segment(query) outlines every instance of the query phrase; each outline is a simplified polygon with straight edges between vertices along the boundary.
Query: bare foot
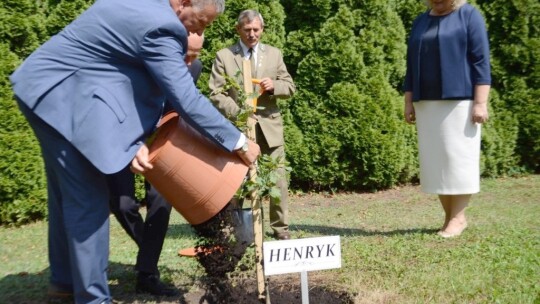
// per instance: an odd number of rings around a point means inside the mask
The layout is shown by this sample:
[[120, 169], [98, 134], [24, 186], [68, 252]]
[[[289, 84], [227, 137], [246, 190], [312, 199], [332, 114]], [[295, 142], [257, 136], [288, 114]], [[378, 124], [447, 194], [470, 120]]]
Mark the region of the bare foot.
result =
[[462, 218], [462, 220], [454, 218], [450, 220], [447, 224], [445, 229], [440, 229], [442, 230], [438, 232], [438, 235], [444, 238], [447, 238], [459, 236], [467, 227], [468, 225], [466, 220]]

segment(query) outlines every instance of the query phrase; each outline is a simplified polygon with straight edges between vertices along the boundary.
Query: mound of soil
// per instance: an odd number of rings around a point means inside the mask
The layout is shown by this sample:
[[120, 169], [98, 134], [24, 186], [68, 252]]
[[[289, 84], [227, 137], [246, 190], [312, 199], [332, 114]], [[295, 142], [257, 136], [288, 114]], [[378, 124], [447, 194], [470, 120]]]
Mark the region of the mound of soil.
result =
[[[259, 297], [255, 274], [251, 275], [229, 275], [235, 270], [250, 244], [240, 237], [243, 223], [239, 222], [237, 209], [229, 205], [207, 222], [193, 227], [198, 237], [196, 248], [196, 258], [205, 270], [206, 275], [201, 281], [201, 292], [184, 295], [184, 303], [213, 304], [220, 304], [237, 303], [241, 304], [260, 303], [302, 303], [302, 292], [299, 282], [299, 275], [294, 279], [283, 279], [283, 276], [275, 277], [268, 277], [266, 284], [266, 294]], [[320, 286], [310, 287], [308, 293], [311, 302], [320, 304], [329, 303], [353, 303], [352, 297], [345, 293], [337, 293]]]
[[[208, 293], [209, 289], [201, 291], [184, 294], [180, 303], [191, 304], [216, 304], [227, 303], [250, 304], [270, 303], [279, 304], [298, 304], [302, 303], [302, 293], [299, 276], [270, 276], [266, 284], [267, 294], [263, 299], [259, 299], [258, 295], [256, 278], [252, 278], [236, 279], [226, 284], [219, 284], [230, 289], [216, 298], [214, 294]], [[324, 304], [350, 304], [354, 303], [353, 296], [344, 292], [340, 292], [329, 290], [322, 286], [311, 284], [308, 288], [309, 303]]]

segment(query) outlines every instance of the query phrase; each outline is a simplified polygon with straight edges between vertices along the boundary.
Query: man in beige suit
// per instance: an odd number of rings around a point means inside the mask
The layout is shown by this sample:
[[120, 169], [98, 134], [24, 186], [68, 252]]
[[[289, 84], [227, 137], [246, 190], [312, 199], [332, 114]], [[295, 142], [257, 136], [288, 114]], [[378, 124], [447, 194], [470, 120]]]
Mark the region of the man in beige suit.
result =
[[[226, 82], [223, 75], [233, 78], [242, 86], [243, 82], [243, 60], [252, 60], [252, 77], [259, 79], [262, 92], [258, 99], [258, 109], [255, 114], [257, 118], [256, 133], [256, 140], [261, 148], [261, 152], [275, 158], [285, 159], [283, 118], [277, 105], [277, 98], [290, 98], [296, 90], [291, 76], [288, 72], [283, 60], [282, 52], [277, 48], [259, 42], [264, 28], [264, 19], [256, 10], [246, 10], [240, 13], [237, 23], [236, 29], [240, 37], [239, 42], [218, 52], [212, 67], [212, 72], [209, 84], [212, 93], [210, 99], [223, 114], [233, 120], [240, 110], [237, 104], [238, 92], [233, 88], [223, 91]], [[281, 201], [270, 199], [270, 224], [275, 239], [290, 239], [288, 220], [288, 185], [284, 168], [279, 168], [279, 173], [281, 177], [278, 183], [281, 193]]]

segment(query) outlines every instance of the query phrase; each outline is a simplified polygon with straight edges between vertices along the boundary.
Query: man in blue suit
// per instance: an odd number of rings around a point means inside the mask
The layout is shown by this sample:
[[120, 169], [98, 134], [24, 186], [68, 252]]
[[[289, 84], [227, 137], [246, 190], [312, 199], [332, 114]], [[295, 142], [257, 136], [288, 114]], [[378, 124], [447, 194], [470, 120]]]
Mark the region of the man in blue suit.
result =
[[[110, 209], [126, 232], [135, 242], [139, 248], [136, 260], [137, 282], [134, 290], [139, 293], [148, 293], [159, 296], [177, 296], [177, 290], [168, 286], [161, 282], [158, 267], [158, 263], [168, 228], [170, 215], [172, 207], [156, 189], [149, 183], [145, 181], [145, 191], [144, 204], [138, 203], [135, 193], [135, 176], [128, 166], [119, 172], [108, 176], [108, 182], [110, 194]], [[195, 85], [202, 71], [202, 62], [197, 58], [203, 46], [203, 36], [191, 32], [188, 37], [188, 48], [185, 58], [186, 63]], [[146, 205], [146, 215], [144, 219], [139, 211], [140, 205]], [[170, 108], [170, 104], [166, 102], [166, 108]], [[171, 110], [164, 109], [164, 113]]]
[[144, 143], [160, 119], [165, 99], [192, 126], [219, 146], [228, 151], [235, 151], [246, 164], [253, 164], [260, 152], [258, 145], [248, 140], [196, 89], [183, 58], [186, 53], [188, 31], [201, 35], [204, 30], [224, 9], [224, 0], [140, 0], [135, 2], [122, 0], [98, 0], [74, 21], [29, 56], [10, 78], [19, 107], [29, 122], [41, 146], [48, 184], [50, 284], [58, 290], [73, 292], [75, 303], [112, 303], [107, 281], [109, 242], [109, 194], [106, 181], [107, 174], [116, 173], [131, 163], [133, 173], [140, 173], [153, 167], [148, 160], [148, 148]]

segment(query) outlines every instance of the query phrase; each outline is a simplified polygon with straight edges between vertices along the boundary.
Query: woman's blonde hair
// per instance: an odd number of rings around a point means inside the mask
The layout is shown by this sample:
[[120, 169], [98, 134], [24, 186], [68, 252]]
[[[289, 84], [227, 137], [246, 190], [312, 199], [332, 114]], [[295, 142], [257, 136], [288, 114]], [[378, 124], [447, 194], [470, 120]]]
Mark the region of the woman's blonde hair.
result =
[[[455, 10], [462, 6], [466, 3], [467, 3], [467, 0], [453, 0], [452, 2], [452, 6], [454, 10]], [[429, 0], [425, 0], [426, 5], [430, 8], [431, 8], [431, 1]]]

